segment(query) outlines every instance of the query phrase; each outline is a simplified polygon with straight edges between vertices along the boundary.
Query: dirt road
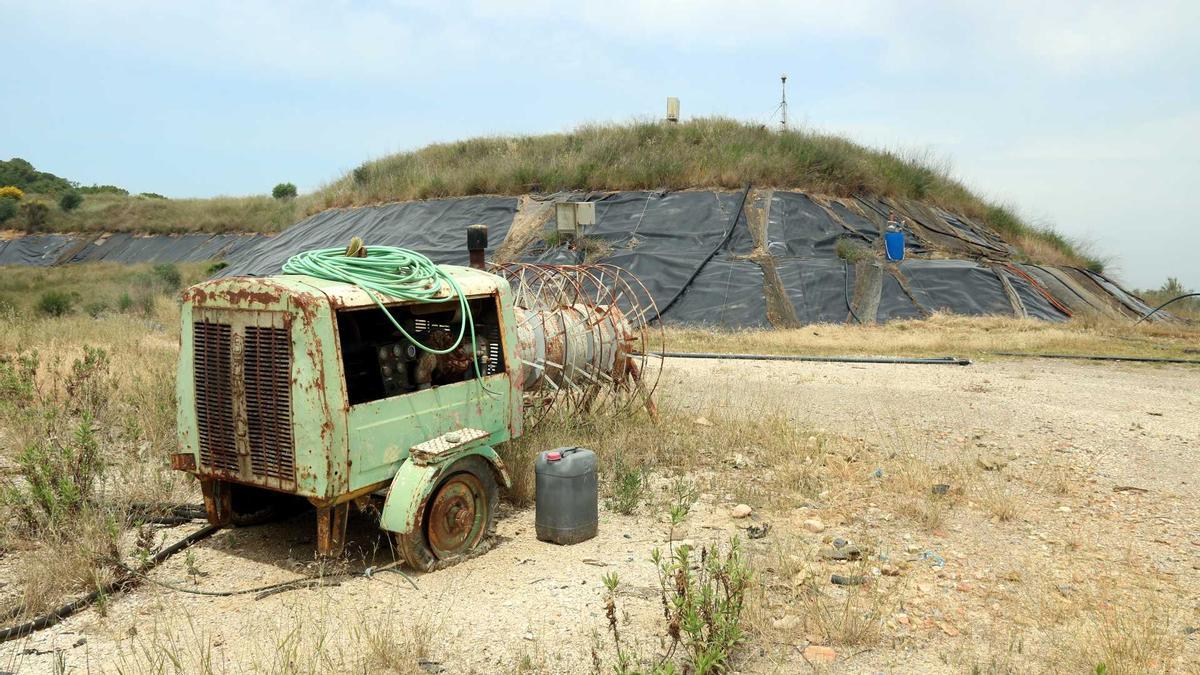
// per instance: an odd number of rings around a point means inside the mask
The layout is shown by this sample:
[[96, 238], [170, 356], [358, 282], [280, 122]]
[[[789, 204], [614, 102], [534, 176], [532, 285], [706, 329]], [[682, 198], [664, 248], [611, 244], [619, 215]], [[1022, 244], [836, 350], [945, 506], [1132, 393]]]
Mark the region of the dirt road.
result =
[[[1115, 641], [1106, 657], [1147, 659], [1152, 665], [1196, 669], [1199, 637], [1184, 630], [1200, 625], [1200, 543], [1195, 463], [1200, 446], [1200, 369], [1021, 360], [988, 362], [967, 367], [696, 361], [672, 361], [663, 372], [662, 406], [712, 421], [722, 415], [749, 423], [762, 416], [786, 416], [798, 424], [866, 447], [861, 453], [832, 452], [820, 497], [779, 503], [756, 486], [756, 469], [711, 466], [721, 488], [706, 490], [676, 538], [700, 543], [724, 540], [746, 525], [727, 513], [740, 500], [756, 509], [752, 521], [774, 525], [768, 537], [747, 543], [768, 589], [746, 621], [756, 633], [738, 666], [745, 671], [791, 673], [818, 667], [840, 672], [958, 672], [981, 666], [999, 672], [1065, 668], [1097, 657], [1072, 643]], [[659, 509], [648, 507], [635, 517], [602, 511], [601, 536], [571, 548], [536, 542], [531, 509], [504, 511], [493, 551], [445, 571], [414, 577], [415, 587], [394, 571], [362, 576], [365, 567], [388, 562], [387, 544], [360, 520], [351, 535], [354, 560], [342, 566], [360, 575], [330, 587], [253, 598], [190, 595], [148, 584], [24, 640], [0, 645], [0, 671], [52, 672], [57, 662], [68, 671], [290, 671], [373, 670], [392, 661], [417, 672], [575, 672], [591, 670], [596, 636], [609, 667], [601, 574], [619, 573], [622, 635], [654, 654], [662, 611], [650, 550], [667, 545], [668, 531]], [[221, 533], [154, 571], [153, 579], [196, 589], [239, 589], [285, 580], [313, 570], [311, 520], [301, 519]], [[824, 560], [820, 553], [836, 537], [871, 545], [872, 558], [862, 563], [871, 591], [828, 587], [829, 574], [858, 564]], [[1124, 627], [1141, 648], [1104, 635], [1112, 612], [1133, 623]], [[818, 664], [806, 647], [827, 644], [837, 656]], [[932, 484], [946, 484], [953, 501], [929, 501]], [[755, 458], [768, 474], [790, 458]], [[171, 542], [187, 530], [173, 527], [159, 535]], [[875, 624], [855, 633], [858, 615]], [[817, 620], [830, 608], [840, 621]], [[803, 524], [820, 519], [821, 532]]]

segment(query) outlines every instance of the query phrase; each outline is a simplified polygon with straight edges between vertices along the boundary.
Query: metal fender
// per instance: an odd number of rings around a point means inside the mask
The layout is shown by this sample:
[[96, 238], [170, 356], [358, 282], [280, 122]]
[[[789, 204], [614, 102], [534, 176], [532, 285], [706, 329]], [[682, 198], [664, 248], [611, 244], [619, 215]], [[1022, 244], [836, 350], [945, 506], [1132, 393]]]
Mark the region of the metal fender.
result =
[[402, 464], [392, 480], [380, 518], [380, 528], [399, 534], [408, 534], [416, 528], [427, 501], [437, 484], [455, 462], [465, 457], [476, 455], [486, 459], [492, 469], [498, 483], [506, 489], [511, 488], [511, 479], [501, 459], [491, 446], [480, 445], [445, 456], [434, 463], [420, 464], [410, 459]]

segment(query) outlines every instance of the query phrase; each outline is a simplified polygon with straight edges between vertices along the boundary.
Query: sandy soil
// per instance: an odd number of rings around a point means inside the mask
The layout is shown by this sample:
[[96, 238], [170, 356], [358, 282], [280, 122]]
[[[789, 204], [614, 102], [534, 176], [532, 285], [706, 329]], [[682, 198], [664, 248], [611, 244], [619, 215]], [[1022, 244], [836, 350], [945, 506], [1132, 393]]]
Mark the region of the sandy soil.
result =
[[[752, 616], [757, 634], [738, 667], [747, 672], [799, 672], [822, 667], [837, 672], [945, 672], [1045, 668], [1064, 640], [1087, 640], [1090, 612], [1127, 601], [1163, 611], [1175, 666], [1200, 670], [1200, 636], [1183, 630], [1200, 624], [1200, 504], [1195, 462], [1200, 442], [1200, 369], [1022, 360], [981, 363], [969, 367], [674, 361], [664, 371], [661, 403], [710, 417], [722, 413], [752, 421], [757, 415], [786, 415], [804, 426], [861, 440], [873, 450], [867, 463], [846, 460], [847, 471], [815, 501], [781, 503], [758, 488], [755, 467], [713, 469], [732, 476], [709, 485], [677, 536], [698, 543], [722, 541], [747, 525], [727, 513], [740, 500], [755, 508], [751, 521], [773, 523], [769, 536], [745, 543], [767, 578], [790, 576], [789, 559], [820, 580], [853, 564], [823, 561], [817, 553], [836, 536], [870, 545], [879, 559], [866, 563], [881, 609], [882, 636], [868, 644], [832, 645], [837, 655], [830, 664], [809, 663], [804, 648], [830, 640], [796, 617], [812, 609], [789, 599], [766, 598]], [[602, 573], [619, 572], [622, 634], [642, 637], [645, 652], [653, 653], [661, 610], [650, 552], [669, 540], [659, 508], [634, 517], [602, 512], [599, 538], [562, 548], [535, 541], [532, 511], [507, 508], [498, 524], [499, 542], [489, 553], [446, 570], [414, 577], [415, 588], [394, 571], [350, 579], [336, 586], [268, 596], [204, 597], [147, 584], [28, 638], [0, 645], [0, 671], [52, 672], [57, 660], [70, 672], [151, 669], [169, 654], [184, 670], [328, 671], [355, 667], [371, 639], [403, 643], [423, 653], [421, 670], [433, 672], [589, 671], [595, 633], [606, 647]], [[300, 519], [222, 532], [155, 570], [153, 579], [200, 589], [238, 589], [286, 580], [313, 569], [311, 519]], [[919, 458], [934, 469], [929, 481], [950, 483], [968, 473], [1001, 486], [1017, 513], [1005, 519], [973, 494], [929, 527], [904, 514], [884, 486], [898, 456]], [[350, 572], [390, 561], [385, 542], [361, 519], [352, 526]], [[188, 529], [163, 529], [161, 538], [173, 542]], [[832, 586], [824, 593], [835, 603], [848, 592]], [[802, 522], [821, 519], [825, 530], [811, 533]], [[897, 576], [877, 576], [884, 557]]]

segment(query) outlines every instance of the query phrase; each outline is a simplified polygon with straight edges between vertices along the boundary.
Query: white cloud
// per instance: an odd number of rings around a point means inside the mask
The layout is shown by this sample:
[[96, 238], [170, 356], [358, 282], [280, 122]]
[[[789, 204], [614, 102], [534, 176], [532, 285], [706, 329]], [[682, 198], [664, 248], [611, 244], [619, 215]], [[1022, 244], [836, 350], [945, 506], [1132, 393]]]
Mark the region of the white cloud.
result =
[[926, 4], [886, 0], [834, 3], [817, 0], [773, 0], [733, 3], [723, 0], [585, 0], [581, 2], [474, 0], [458, 3], [374, 0], [365, 2], [297, 0], [217, 0], [205, 3], [112, 0], [108, 2], [41, 0], [35, 3], [14, 2], [4, 13], [32, 20], [47, 41], [92, 44], [192, 66], [210, 66], [310, 78], [406, 80], [486, 60], [544, 62], [546, 53], [535, 46], [556, 45], [563, 54], [572, 45], [590, 53], [619, 52], [626, 44], [682, 50], [787, 50], [789, 43], [843, 40], [848, 48], [874, 52], [884, 69], [919, 69], [943, 61], [1034, 62], [1062, 72], [1130, 66], [1174, 50], [1196, 57], [1195, 37], [1200, 23], [1200, 1], [1076, 3], [1034, 2]]
[[991, 45], [1000, 54], [1008, 50], [1060, 72], [1072, 73], [1090, 69], [1109, 69], [1126, 70], [1142, 66], [1148, 60], [1174, 54], [1176, 58], [1195, 58], [1198, 52], [1195, 43], [1200, 25], [1200, 4], [1192, 0], [1158, 0], [1146, 2], [1111, 1], [1103, 2], [1022, 2], [981, 5], [975, 23], [984, 29]]

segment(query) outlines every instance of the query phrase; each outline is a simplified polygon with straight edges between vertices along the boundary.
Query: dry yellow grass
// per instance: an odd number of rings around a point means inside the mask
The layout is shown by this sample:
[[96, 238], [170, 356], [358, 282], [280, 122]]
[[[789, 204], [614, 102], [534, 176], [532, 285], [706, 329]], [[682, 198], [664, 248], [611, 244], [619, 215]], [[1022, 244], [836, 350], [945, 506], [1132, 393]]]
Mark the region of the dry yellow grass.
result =
[[1099, 354], [1125, 356], [1200, 359], [1200, 328], [1176, 323], [1144, 323], [1135, 327], [1132, 321], [1093, 318], [1057, 324], [1031, 319], [1016, 319], [1001, 317], [967, 317], [945, 314], [938, 314], [923, 320], [899, 321], [878, 325], [817, 324], [795, 329], [727, 331], [691, 328], [668, 328], [666, 336], [667, 349], [674, 351], [818, 355], [953, 356], [983, 358], [1000, 351], [1031, 353]]

